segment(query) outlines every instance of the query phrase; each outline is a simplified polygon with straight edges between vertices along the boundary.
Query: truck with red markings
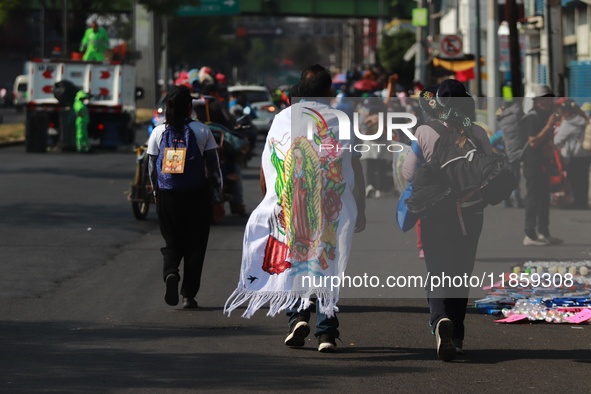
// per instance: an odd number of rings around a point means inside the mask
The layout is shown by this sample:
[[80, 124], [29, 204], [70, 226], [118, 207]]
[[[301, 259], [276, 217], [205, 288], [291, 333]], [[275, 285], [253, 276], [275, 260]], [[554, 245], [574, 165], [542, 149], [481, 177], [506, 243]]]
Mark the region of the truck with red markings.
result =
[[25, 63], [25, 72], [28, 81], [27, 90], [25, 141], [26, 150], [30, 152], [46, 151], [48, 147], [53, 146], [66, 150], [75, 150], [74, 116], [70, 105], [65, 105], [56, 98], [55, 89], [58, 83], [65, 80], [90, 94], [88, 105], [90, 120], [88, 131], [91, 145], [95, 147], [116, 148], [135, 143], [135, 133], [136, 99], [141, 98], [143, 92], [141, 88], [136, 88], [135, 66], [118, 62], [86, 62], [70, 60], [61, 61], [42, 59], [35, 59]]

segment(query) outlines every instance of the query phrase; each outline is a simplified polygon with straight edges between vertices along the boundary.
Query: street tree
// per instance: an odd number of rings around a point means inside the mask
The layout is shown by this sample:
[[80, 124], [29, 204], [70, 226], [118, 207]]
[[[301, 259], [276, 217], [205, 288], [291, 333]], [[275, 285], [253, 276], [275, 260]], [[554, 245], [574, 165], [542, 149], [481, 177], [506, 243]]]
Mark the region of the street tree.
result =
[[412, 81], [414, 73], [414, 64], [412, 61], [408, 62], [403, 59], [404, 55], [407, 51], [415, 42], [415, 34], [409, 30], [403, 29], [398, 29], [391, 32], [385, 30], [382, 34], [382, 41], [378, 52], [380, 62], [385, 68], [398, 73], [401, 84], [408, 84]]

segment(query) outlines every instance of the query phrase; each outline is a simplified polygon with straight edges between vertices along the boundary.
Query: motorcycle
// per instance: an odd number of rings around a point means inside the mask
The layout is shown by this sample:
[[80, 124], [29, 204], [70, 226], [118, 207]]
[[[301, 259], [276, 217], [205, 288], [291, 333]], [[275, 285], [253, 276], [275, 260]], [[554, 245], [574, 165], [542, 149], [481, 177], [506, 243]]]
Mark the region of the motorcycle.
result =
[[136, 147], [136, 168], [133, 181], [130, 186], [130, 192], [127, 199], [131, 202], [133, 215], [138, 220], [145, 220], [149, 212], [150, 204], [155, 203], [152, 186], [149, 177], [148, 163], [149, 159], [147, 152], [147, 145]]

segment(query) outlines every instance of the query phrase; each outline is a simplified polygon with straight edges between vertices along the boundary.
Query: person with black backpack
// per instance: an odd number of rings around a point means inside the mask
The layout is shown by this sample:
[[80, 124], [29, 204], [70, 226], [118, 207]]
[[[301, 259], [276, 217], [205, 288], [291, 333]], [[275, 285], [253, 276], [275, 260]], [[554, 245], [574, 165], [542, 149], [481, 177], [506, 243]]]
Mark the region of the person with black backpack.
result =
[[[184, 264], [184, 270], [180, 293], [183, 297], [183, 308], [197, 308], [198, 304], [195, 298], [199, 289], [202, 270], [208, 241], [212, 212], [212, 202], [222, 202], [222, 177], [213, 134], [207, 126], [190, 118], [193, 108], [189, 89], [183, 86], [176, 86], [169, 91], [166, 100], [166, 123], [156, 127], [148, 140], [149, 172], [156, 202], [161, 233], [166, 244], [161, 250], [163, 257], [163, 277], [166, 285], [165, 302], [173, 307], [179, 303], [179, 294], [178, 285], [180, 280], [179, 267], [182, 259]], [[177, 165], [168, 165], [174, 160], [178, 161]]]
[[[421, 92], [419, 100], [421, 107], [435, 119], [417, 129], [415, 136], [422, 151], [423, 163], [412, 150], [404, 162], [403, 174], [406, 179], [413, 182], [412, 196], [405, 201], [409, 211], [420, 214], [422, 243], [427, 270], [431, 277], [463, 277], [472, 275], [478, 243], [483, 225], [483, 212], [485, 205], [502, 202], [513, 190], [514, 178], [511, 170], [503, 157], [494, 155], [486, 131], [473, 123], [475, 116], [475, 103], [462, 84], [455, 80], [446, 80], [440, 85], [428, 87]], [[469, 287], [465, 284], [459, 287], [426, 288], [430, 310], [430, 324], [436, 337], [438, 357], [444, 361], [450, 361], [463, 352], [464, 322], [468, 301]]]

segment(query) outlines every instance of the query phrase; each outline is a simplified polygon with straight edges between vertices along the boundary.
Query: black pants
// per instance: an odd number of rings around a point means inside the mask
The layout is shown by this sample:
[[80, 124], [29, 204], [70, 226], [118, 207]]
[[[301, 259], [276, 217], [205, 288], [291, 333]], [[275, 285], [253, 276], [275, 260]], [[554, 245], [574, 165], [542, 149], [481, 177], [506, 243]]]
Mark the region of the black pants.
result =
[[530, 149], [524, 151], [523, 164], [523, 172], [526, 182], [525, 215], [525, 235], [533, 239], [537, 239], [538, 234], [546, 236], [550, 236], [549, 225], [550, 201], [550, 185], [549, 176], [544, 169], [541, 157]]
[[163, 190], [159, 190], [157, 194], [157, 211], [161, 233], [166, 244], [161, 250], [163, 257], [163, 280], [170, 274], [179, 275], [180, 260], [184, 260], [184, 271], [182, 276], [181, 295], [187, 298], [195, 297], [199, 289], [203, 265], [208, 241], [211, 219], [211, 205], [210, 190], [207, 188], [203, 190], [186, 192], [178, 192]]
[[588, 208], [589, 188], [589, 172], [591, 164], [591, 156], [586, 157], [578, 157], [570, 159], [566, 167], [568, 180], [571, 188], [574, 200], [573, 204], [573, 208], [584, 209]]
[[451, 213], [443, 217], [427, 216], [421, 218], [421, 234], [427, 270], [431, 278], [451, 278], [451, 285], [446, 282], [446, 286], [431, 289], [428, 282], [427, 291], [430, 310], [430, 323], [433, 330], [440, 319], [447, 317], [454, 323], [453, 339], [464, 340], [464, 323], [470, 287], [470, 283], [462, 283], [461, 287], [455, 278], [470, 276], [473, 269], [478, 244], [483, 224], [483, 214], [482, 210], [470, 213], [464, 210], [463, 219], [467, 235], [463, 235], [458, 215]]
[[[518, 158], [514, 161], [509, 163], [515, 177], [516, 183], [516, 187], [513, 191], [511, 195], [517, 208], [520, 207], [523, 203], [521, 195], [520, 187], [521, 177], [521, 162]], [[504, 201], [507, 203], [511, 202], [511, 198]]]

